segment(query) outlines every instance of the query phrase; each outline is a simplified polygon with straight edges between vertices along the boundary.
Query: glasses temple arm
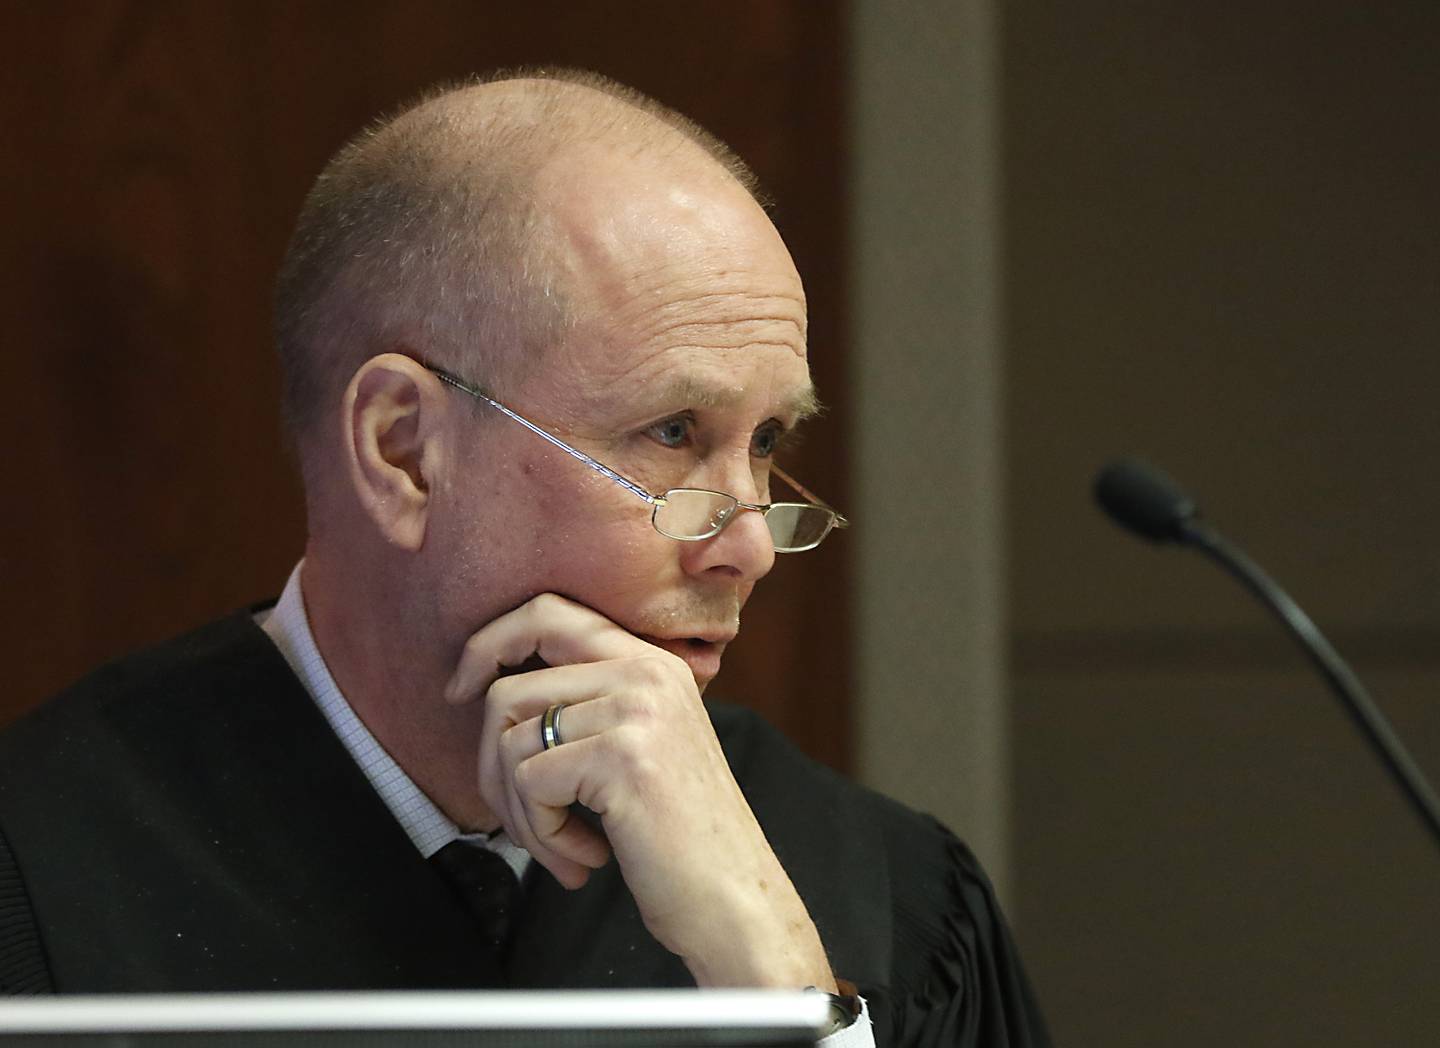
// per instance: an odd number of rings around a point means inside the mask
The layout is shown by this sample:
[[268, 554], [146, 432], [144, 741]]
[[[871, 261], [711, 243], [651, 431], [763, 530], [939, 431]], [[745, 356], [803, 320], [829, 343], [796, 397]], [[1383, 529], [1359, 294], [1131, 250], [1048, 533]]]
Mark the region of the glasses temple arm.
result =
[[835, 526], [844, 527], [848, 525], [848, 520], [841, 514], [822, 499], [794, 479], [777, 464], [772, 463], [771, 470], [805, 498], [817, 505], [832, 512], [835, 517]]
[[658, 505], [664, 502], [663, 498], [653, 495], [640, 485], [565, 442], [501, 403], [440, 368], [427, 366], [441, 381], [491, 406], [598, 473], [610, 479], [653, 505]]

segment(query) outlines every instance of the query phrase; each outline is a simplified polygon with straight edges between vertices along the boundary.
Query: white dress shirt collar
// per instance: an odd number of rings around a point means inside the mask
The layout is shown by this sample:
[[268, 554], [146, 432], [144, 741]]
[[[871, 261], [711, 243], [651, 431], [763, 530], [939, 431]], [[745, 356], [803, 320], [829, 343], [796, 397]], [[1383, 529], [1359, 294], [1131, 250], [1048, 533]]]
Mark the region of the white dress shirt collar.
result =
[[[303, 561], [292, 570], [281, 597], [269, 614], [256, 620], [279, 649], [340, 740], [422, 855], [427, 858], [456, 838], [485, 838], [484, 834], [464, 834], [409, 777], [361, 721], [339, 689], [315, 643], [308, 620], [301, 585]], [[489, 846], [506, 860], [521, 878], [530, 862], [530, 855], [500, 834], [489, 839]]]

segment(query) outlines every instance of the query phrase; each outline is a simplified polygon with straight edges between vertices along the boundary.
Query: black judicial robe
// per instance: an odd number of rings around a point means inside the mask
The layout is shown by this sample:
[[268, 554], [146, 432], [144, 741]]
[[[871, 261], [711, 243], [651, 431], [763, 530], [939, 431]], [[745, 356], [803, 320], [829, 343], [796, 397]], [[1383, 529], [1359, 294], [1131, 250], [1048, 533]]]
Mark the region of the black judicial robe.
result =
[[[470, 988], [638, 988], [694, 985], [684, 966], [650, 937], [613, 861], [578, 892], [566, 892], [537, 864], [528, 877], [526, 903], [508, 956], [497, 959], [473, 948], [471, 918], [392, 817], [248, 610], [177, 640], [103, 668], [0, 734], [0, 992], [72, 992]], [[936, 821], [854, 785], [804, 757], [752, 713], [712, 704], [712, 719], [732, 767], [768, 838], [810, 910], [837, 974], [857, 984], [870, 1003], [879, 1043], [1048, 1044], [1010, 936], [988, 883], [971, 854]]]

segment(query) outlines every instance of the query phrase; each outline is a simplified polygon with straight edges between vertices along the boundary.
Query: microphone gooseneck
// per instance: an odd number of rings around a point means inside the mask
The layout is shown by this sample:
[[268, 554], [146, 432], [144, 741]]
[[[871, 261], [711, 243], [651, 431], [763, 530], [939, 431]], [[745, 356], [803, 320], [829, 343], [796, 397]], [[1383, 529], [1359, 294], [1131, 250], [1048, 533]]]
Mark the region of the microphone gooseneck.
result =
[[1202, 519], [1197, 504], [1168, 475], [1136, 459], [1120, 459], [1104, 467], [1095, 479], [1095, 498], [1117, 524], [1153, 542], [1177, 542], [1198, 549], [1214, 559], [1278, 616], [1341, 701], [1342, 706], [1375, 751], [1440, 846], [1440, 802], [1425, 776], [1353, 671], [1329, 643], [1311, 619], [1263, 569]]

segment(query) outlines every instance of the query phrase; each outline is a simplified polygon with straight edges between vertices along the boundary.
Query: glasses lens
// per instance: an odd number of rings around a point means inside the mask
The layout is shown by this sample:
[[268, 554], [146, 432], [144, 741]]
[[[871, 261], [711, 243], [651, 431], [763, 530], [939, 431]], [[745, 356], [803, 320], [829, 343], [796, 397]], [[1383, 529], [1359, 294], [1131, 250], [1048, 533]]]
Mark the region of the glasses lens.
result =
[[816, 505], [797, 503], [777, 503], [770, 506], [765, 517], [776, 550], [780, 552], [802, 551], [817, 545], [828, 533], [835, 518], [830, 510]]
[[737, 500], [721, 493], [697, 489], [671, 489], [665, 493], [665, 504], [656, 507], [653, 519], [656, 529], [668, 537], [683, 540], [703, 539], [716, 534], [737, 510]]

